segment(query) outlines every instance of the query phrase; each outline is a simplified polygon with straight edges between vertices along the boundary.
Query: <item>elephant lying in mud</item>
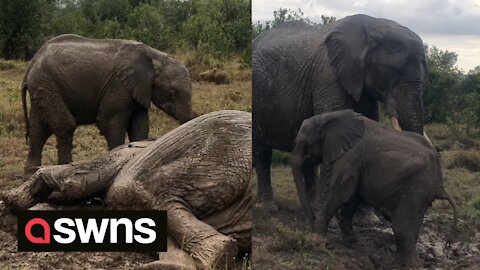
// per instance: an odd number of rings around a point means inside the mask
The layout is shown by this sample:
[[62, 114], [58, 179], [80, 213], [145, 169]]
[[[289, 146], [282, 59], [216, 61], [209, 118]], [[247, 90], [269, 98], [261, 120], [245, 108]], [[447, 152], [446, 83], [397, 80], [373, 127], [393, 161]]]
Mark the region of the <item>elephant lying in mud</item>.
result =
[[[339, 225], [346, 241], [355, 241], [352, 225], [352, 219], [359, 205], [366, 204], [373, 206], [391, 220], [397, 248], [395, 263], [403, 267], [413, 266], [415, 259], [415, 246], [425, 213], [434, 199], [444, 199], [449, 201], [454, 211], [454, 229], [457, 221], [457, 207], [454, 200], [444, 189], [440, 160], [438, 154], [426, 138], [416, 133], [389, 129], [376, 122], [349, 110], [343, 110], [314, 116], [304, 121], [296, 138], [292, 159], [292, 170], [302, 206], [313, 226], [314, 231], [325, 235], [330, 219], [341, 209], [339, 217]], [[324, 182], [317, 184], [314, 202], [308, 199], [305, 183], [309, 177], [313, 177], [314, 169], [320, 163]]]
[[[29, 142], [29, 152], [25, 168], [26, 175], [32, 174], [41, 163], [42, 148], [49, 137], [53, 134], [57, 137], [58, 164], [65, 164], [72, 161], [71, 155], [73, 134], [78, 125], [96, 124], [102, 134], [106, 139], [110, 150], [124, 143], [126, 132], [131, 142], [148, 139], [149, 126], [148, 109], [151, 102], [169, 115], [183, 123], [193, 118], [191, 110], [191, 81], [189, 72], [183, 64], [167, 54], [136, 41], [107, 39], [90, 39], [75, 35], [66, 34], [56, 37], [48, 41], [40, 48], [31, 61], [22, 83], [22, 98], [26, 127], [26, 137]], [[30, 118], [27, 115], [26, 92], [30, 94], [31, 105]]]
[[41, 202], [53, 202], [58, 205], [71, 205], [96, 196], [103, 198], [104, 204], [108, 209], [154, 209], [167, 210], [169, 239], [168, 252], [160, 254], [160, 260], [143, 266], [144, 268], [175, 269], [208, 269], [230, 266], [237, 253], [250, 251], [252, 223], [251, 219], [252, 189], [251, 148], [251, 113], [236, 111], [221, 111], [203, 115], [184, 124], [156, 140], [136, 142], [115, 148], [108, 155], [93, 162], [42, 167], [21, 186], [0, 196], [10, 209], [27, 209]]

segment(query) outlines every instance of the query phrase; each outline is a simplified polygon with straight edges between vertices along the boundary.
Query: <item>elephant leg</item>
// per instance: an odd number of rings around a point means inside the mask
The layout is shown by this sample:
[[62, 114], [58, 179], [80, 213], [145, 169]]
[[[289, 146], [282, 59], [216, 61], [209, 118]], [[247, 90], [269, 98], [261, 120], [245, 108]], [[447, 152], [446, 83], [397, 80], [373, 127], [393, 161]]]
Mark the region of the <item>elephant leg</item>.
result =
[[52, 86], [51, 88], [47, 89], [40, 87], [35, 89], [35, 91], [31, 91], [32, 99], [32, 107], [36, 107], [38, 113], [43, 121], [47, 124], [49, 128], [55, 135], [57, 139], [58, 164], [65, 164], [72, 161], [71, 153], [73, 136], [76, 126], [76, 121], [56, 88]]
[[149, 120], [148, 109], [140, 105], [138, 105], [134, 110], [131, 116], [127, 131], [130, 142], [139, 141], [144, 140], [148, 138], [149, 130]]
[[36, 109], [32, 106], [30, 113], [30, 118], [29, 127], [30, 131], [29, 138], [29, 151], [24, 171], [26, 178], [30, 177], [37, 169], [37, 167], [41, 165], [41, 160], [43, 147], [48, 139], [52, 133], [48, 127], [40, 118], [38, 113]]
[[357, 190], [358, 178], [353, 175], [349, 175], [347, 179], [337, 179], [332, 185], [329, 191], [325, 202], [322, 206], [319, 212], [315, 217], [315, 221], [314, 225], [313, 230], [325, 235], [326, 234], [328, 225], [330, 221], [338, 212], [342, 207], [352, 200]]
[[168, 221], [168, 231], [175, 239], [180, 246], [193, 257], [199, 269], [214, 269], [223, 268], [230, 269], [238, 252], [238, 248], [236, 240], [231, 237], [222, 234], [206, 223], [198, 220], [182, 202], [169, 202], [167, 205]]
[[[135, 101], [134, 101], [131, 95], [128, 91], [116, 91], [112, 90], [105, 95], [99, 107], [97, 115], [97, 125], [102, 135], [104, 135], [107, 141], [109, 150], [125, 143], [125, 137], [129, 124], [130, 120], [133, 116], [134, 108], [140, 105]], [[121, 87], [121, 85], [113, 85], [117, 87]]]
[[105, 137], [107, 141], [109, 150], [111, 150], [116, 147], [125, 143], [125, 135], [127, 131], [129, 115], [121, 114], [120, 115], [114, 116], [106, 120], [98, 120], [97, 125], [102, 133]]
[[339, 216], [339, 225], [343, 235], [344, 240], [349, 243], [355, 242], [356, 240], [356, 236], [353, 230], [352, 223], [352, 221], [353, 217], [359, 206], [360, 200], [359, 194], [355, 194], [353, 197], [342, 209]]
[[271, 169], [272, 153], [272, 149], [267, 147], [259, 147], [256, 152], [255, 159], [255, 168], [257, 176], [258, 187], [257, 198], [257, 204], [269, 210], [277, 210], [278, 208], [275, 204], [273, 198], [273, 191], [271, 183]]
[[399, 203], [392, 217], [392, 227], [394, 234], [397, 250], [395, 256], [395, 264], [405, 268], [414, 267], [416, 262], [416, 244], [421, 224], [422, 224], [423, 218], [428, 208], [429, 205], [419, 200], [418, 195], [410, 192], [411, 193], [406, 193], [401, 196]]
[[73, 125], [69, 127], [66, 127], [60, 131], [57, 131], [56, 135], [57, 141], [58, 165], [65, 164], [72, 162], [72, 151], [73, 137], [75, 129]]

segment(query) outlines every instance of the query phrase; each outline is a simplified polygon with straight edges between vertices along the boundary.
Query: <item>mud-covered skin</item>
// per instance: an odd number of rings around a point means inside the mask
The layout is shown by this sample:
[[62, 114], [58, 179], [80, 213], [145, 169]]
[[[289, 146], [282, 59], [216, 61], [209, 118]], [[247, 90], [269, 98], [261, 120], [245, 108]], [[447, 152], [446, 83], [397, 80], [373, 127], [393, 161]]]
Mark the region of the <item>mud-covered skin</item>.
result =
[[[124, 143], [127, 132], [131, 142], [147, 139], [149, 130], [148, 109], [151, 102], [169, 115], [183, 123], [191, 119], [191, 81], [189, 73], [184, 65], [167, 54], [136, 41], [109, 39], [90, 39], [75, 35], [61, 35], [48, 41], [40, 48], [31, 61], [22, 83], [22, 98], [26, 127], [26, 137], [29, 142], [29, 153], [25, 168], [26, 174], [30, 176], [41, 163], [42, 148], [48, 138], [53, 134], [57, 137], [58, 164], [65, 164], [72, 161], [71, 151], [73, 134], [78, 125], [96, 124], [111, 149]], [[31, 105], [30, 114], [28, 118], [26, 95], [28, 89]]]
[[95, 196], [103, 196], [106, 207], [117, 209], [160, 209], [167, 210], [170, 241], [173, 251], [178, 252], [179, 247], [193, 258], [192, 262], [178, 262], [177, 256], [169, 256], [168, 252], [160, 255], [160, 260], [147, 267], [169, 267], [195, 264], [198, 269], [228, 266], [239, 251], [250, 251], [252, 183], [251, 170], [251, 114], [238, 111], [221, 111], [204, 115], [190, 121], [152, 142], [137, 142], [115, 148], [107, 156], [90, 163], [53, 166], [44, 167], [20, 187], [11, 191], [3, 196], [6, 204], [15, 209], [26, 209], [39, 202], [51, 200], [55, 192], [56, 203], [77, 201]]
[[[454, 229], [456, 225], [458, 210], [454, 200], [446, 191], [444, 187], [439, 155], [425, 137], [412, 132], [401, 132], [383, 127], [379, 123], [357, 114], [350, 110], [344, 110], [315, 116], [304, 121], [296, 139], [292, 162], [292, 168], [301, 203], [315, 231], [325, 235], [330, 220], [338, 213], [339, 225], [346, 241], [353, 243], [356, 239], [352, 226], [352, 219], [360, 204], [370, 205], [383, 213], [391, 222], [397, 248], [395, 258], [395, 265], [407, 268], [414, 267], [416, 263], [416, 245], [425, 213], [435, 199], [444, 199], [450, 203], [454, 211]], [[325, 173], [324, 182], [320, 182], [316, 189], [314, 202], [309, 198], [305, 184], [308, 180], [308, 176], [313, 174], [313, 168], [320, 163]]]

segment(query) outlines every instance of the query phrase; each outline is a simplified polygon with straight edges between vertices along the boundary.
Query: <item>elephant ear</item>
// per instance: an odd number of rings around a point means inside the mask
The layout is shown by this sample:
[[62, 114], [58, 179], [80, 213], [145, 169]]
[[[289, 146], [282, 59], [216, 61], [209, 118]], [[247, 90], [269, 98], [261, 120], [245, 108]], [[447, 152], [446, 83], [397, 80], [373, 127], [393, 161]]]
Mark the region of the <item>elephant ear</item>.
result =
[[132, 95], [134, 99], [146, 108], [149, 108], [151, 100], [154, 75], [154, 70], [152, 60], [143, 44], [127, 43], [129, 44], [123, 44], [116, 53], [114, 59], [114, 69], [116, 74], [122, 83]]
[[348, 17], [339, 21], [331, 33], [327, 37], [325, 42], [331, 67], [337, 82], [349, 95], [353, 97], [357, 103], [360, 99], [362, 92], [364, 80], [364, 74], [365, 58], [368, 51], [368, 37], [363, 22], [365, 18], [361, 17]]
[[365, 131], [365, 127], [363, 121], [359, 118], [357, 114], [351, 111], [340, 112], [338, 117], [333, 117], [324, 124], [321, 130], [322, 150], [322, 162], [325, 164], [330, 164], [343, 155], [347, 151], [357, 144], [362, 138]]

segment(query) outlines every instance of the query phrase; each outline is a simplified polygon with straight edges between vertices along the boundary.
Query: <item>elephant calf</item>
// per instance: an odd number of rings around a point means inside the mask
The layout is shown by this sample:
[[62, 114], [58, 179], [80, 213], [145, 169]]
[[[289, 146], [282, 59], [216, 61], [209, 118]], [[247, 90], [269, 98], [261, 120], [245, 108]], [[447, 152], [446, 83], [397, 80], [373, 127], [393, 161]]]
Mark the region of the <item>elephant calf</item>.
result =
[[[457, 207], [453, 199], [444, 189], [440, 162], [438, 154], [424, 136], [411, 132], [403, 132], [386, 128], [374, 121], [348, 110], [344, 110], [315, 116], [304, 121], [296, 138], [292, 161], [293, 174], [302, 206], [315, 231], [325, 235], [330, 219], [341, 209], [339, 217], [340, 228], [346, 240], [354, 242], [355, 238], [352, 228], [352, 218], [361, 202], [372, 206], [384, 214], [387, 219], [391, 220], [397, 248], [394, 262], [403, 267], [411, 267], [415, 261], [415, 247], [424, 215], [434, 199], [447, 199], [454, 209], [454, 228], [457, 220]], [[314, 168], [320, 163], [324, 177], [322, 183], [317, 183], [313, 196], [307, 193], [306, 185], [313, 180]]]
[[[149, 126], [148, 109], [151, 103], [182, 123], [186, 122], [196, 115], [191, 110], [191, 81], [189, 72], [183, 64], [169, 55], [136, 41], [109, 39], [90, 39], [75, 35], [66, 34], [53, 38], [45, 43], [37, 52], [31, 61], [23, 80], [21, 91], [26, 130], [26, 137], [29, 144], [29, 152], [24, 172], [28, 176], [33, 173], [41, 163], [41, 155], [44, 144], [53, 133], [57, 139], [58, 164], [65, 164], [72, 161], [72, 142], [74, 132], [77, 126], [95, 123], [106, 139], [110, 150], [124, 143], [127, 131], [130, 141], [140, 141], [148, 138]], [[26, 98], [27, 90], [30, 95], [31, 109], [28, 118]]]
[[237, 253], [250, 251], [252, 221], [250, 213], [252, 200], [251, 137], [251, 116], [248, 112], [232, 111], [222, 111], [203, 115], [171, 131], [155, 141], [141, 141], [118, 147], [110, 152], [107, 156], [88, 163], [51, 166], [42, 167], [27, 181], [19, 187], [1, 196], [7, 206], [13, 209], [27, 209], [40, 202], [54, 202], [62, 205], [75, 203], [100, 195], [108, 208], [167, 210], [168, 235], [168, 253], [161, 253], [159, 261], [153, 262], [143, 268], [160, 269], [208, 269], [225, 266], [230, 266]]

